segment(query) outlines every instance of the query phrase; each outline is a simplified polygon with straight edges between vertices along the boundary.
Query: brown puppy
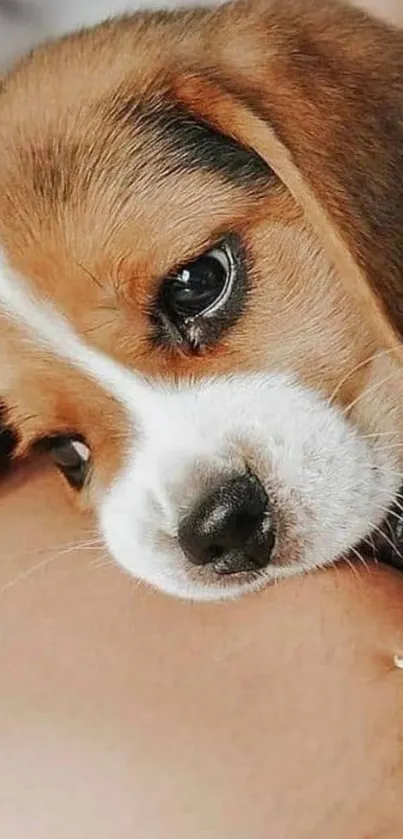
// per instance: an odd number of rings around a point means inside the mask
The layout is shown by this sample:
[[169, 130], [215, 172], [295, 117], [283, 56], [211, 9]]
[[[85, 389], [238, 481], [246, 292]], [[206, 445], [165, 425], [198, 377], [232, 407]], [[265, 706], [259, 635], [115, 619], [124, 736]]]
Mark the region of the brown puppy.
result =
[[84, 502], [96, 509], [103, 539], [120, 563], [138, 576], [170, 592], [199, 597], [232, 596], [274, 578], [334, 561], [378, 529], [399, 490], [403, 455], [401, 357], [403, 241], [403, 34], [341, 3], [306, 0], [274, 0], [270, 2], [238, 2], [216, 9], [137, 15], [110, 22], [40, 48], [3, 81], [0, 97], [0, 304], [2, 312], [0, 386], [20, 455], [41, 440]]

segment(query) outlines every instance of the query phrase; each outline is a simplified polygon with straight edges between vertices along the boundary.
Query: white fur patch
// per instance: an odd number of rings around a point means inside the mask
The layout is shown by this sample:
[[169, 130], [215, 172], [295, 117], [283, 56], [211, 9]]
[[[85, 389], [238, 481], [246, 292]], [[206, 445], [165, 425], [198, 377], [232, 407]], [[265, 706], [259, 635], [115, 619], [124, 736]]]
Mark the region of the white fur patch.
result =
[[[124, 474], [119, 475], [101, 505], [100, 520], [109, 549], [131, 573], [172, 594], [202, 599], [232, 597], [251, 587], [259, 587], [266, 582], [332, 562], [367, 535], [383, 518], [384, 510], [398, 490], [398, 478], [390, 474], [384, 455], [369, 447], [338, 413], [313, 393], [286, 376], [272, 375], [236, 376], [229, 380], [206, 381], [203, 385], [162, 394], [161, 412], [153, 417], [139, 449], [132, 447]], [[242, 579], [213, 581], [201, 568], [190, 576], [176, 539], [179, 520], [192, 506], [209, 483], [245, 469], [252, 462], [253, 470], [281, 512], [277, 547], [270, 563], [261, 578], [243, 585]]]
[[[370, 532], [379, 522], [398, 489], [399, 479], [386, 455], [368, 443], [338, 412], [317, 395], [287, 376], [272, 373], [229, 377], [189, 385], [183, 381], [176, 387], [154, 382], [150, 384], [81, 340], [67, 321], [47, 302], [37, 300], [0, 257], [0, 304], [4, 312], [24, 329], [31, 339], [91, 377], [123, 404], [142, 432], [127, 454], [126, 465], [100, 501], [98, 512], [101, 532], [113, 556], [131, 573], [165, 591], [187, 597], [211, 599], [236, 596], [246, 589], [258, 587], [269, 580], [332, 562]], [[254, 470], [278, 510], [279, 530], [272, 562], [257, 580], [237, 578], [223, 581], [207, 569], [190, 567], [177, 543], [178, 523], [210, 485], [243, 470], [248, 466]]]
[[47, 351], [66, 361], [99, 383], [107, 391], [128, 408], [138, 419], [147, 409], [152, 410], [154, 405], [151, 389], [139, 376], [125, 369], [106, 355], [84, 343], [64, 317], [47, 301], [39, 301], [26, 286], [22, 278], [10, 269], [4, 257], [0, 253], [0, 307], [11, 320], [24, 329], [27, 337], [37, 343]]

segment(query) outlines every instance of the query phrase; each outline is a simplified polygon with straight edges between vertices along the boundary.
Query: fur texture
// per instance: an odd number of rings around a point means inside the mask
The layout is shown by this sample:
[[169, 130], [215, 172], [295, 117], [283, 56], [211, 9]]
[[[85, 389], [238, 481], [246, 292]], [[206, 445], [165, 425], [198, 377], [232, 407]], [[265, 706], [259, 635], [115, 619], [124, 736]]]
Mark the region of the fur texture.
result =
[[[52, 435], [80, 435], [91, 449], [92, 472], [80, 500], [96, 510], [103, 539], [116, 558], [127, 570], [171, 593], [200, 598], [233, 596], [272, 579], [335, 561], [377, 529], [399, 490], [403, 446], [400, 367], [403, 178], [402, 174], [403, 38], [400, 32], [338, 2], [255, 0], [212, 9], [136, 15], [107, 23], [40, 48], [5, 78], [0, 95], [0, 304], [2, 313], [0, 387], [21, 454]], [[178, 525], [189, 510], [217, 482], [251, 469], [265, 488], [275, 510], [277, 534], [272, 561], [262, 573], [232, 575], [224, 581], [210, 568], [192, 567], [178, 548]], [[157, 308], [166, 277], [223, 241], [232, 244], [237, 270], [233, 307], [209, 320], [197, 319], [185, 335], [171, 330]]]

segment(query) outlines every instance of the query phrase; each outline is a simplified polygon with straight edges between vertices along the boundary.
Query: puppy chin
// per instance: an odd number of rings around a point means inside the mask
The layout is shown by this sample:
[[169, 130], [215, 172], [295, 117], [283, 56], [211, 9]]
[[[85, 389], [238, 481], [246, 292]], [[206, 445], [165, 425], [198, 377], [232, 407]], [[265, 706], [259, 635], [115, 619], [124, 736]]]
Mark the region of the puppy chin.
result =
[[[140, 440], [128, 455], [126, 467], [105, 494], [99, 512], [100, 526], [106, 545], [119, 564], [136, 577], [169, 594], [199, 600], [232, 599], [279, 579], [334, 562], [366, 537], [381, 520], [400, 487], [395, 465], [385, 453], [360, 435], [338, 411], [313, 392], [284, 376], [250, 376], [204, 382], [199, 385], [155, 392], [154, 415], [149, 415]], [[242, 471], [255, 474], [271, 500], [276, 520], [275, 545], [265, 567], [257, 571], [220, 576], [211, 566], [192, 565], [180, 549], [177, 536], [180, 523], [212, 485]]]

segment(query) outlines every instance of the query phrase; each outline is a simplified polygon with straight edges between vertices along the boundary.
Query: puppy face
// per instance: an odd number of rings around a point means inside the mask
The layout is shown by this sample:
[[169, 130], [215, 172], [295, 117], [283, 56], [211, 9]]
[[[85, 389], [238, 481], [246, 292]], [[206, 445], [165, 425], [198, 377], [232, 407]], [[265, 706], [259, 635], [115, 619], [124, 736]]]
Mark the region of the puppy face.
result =
[[[4, 83], [0, 96], [0, 216], [1, 390], [21, 454], [38, 442], [48, 448], [78, 498], [96, 511], [102, 537], [116, 560], [133, 574], [173, 594], [203, 598], [233, 596], [270, 580], [337, 560], [380, 525], [399, 488], [403, 444], [399, 366], [391, 347], [398, 342], [389, 316], [396, 296], [396, 269], [403, 266], [391, 149], [385, 168], [380, 101], [386, 110], [390, 93], [383, 38], [388, 38], [403, 63], [400, 36], [332, 2], [323, 21], [323, 3], [266, 6], [238, 4], [211, 12], [140, 15], [103, 26], [45, 47], [24, 62]], [[371, 235], [384, 224], [385, 246], [383, 257]], [[383, 62], [372, 76], [367, 68], [378, 52]], [[356, 75], [369, 87], [357, 100]], [[354, 48], [345, 53], [346, 30]]]

